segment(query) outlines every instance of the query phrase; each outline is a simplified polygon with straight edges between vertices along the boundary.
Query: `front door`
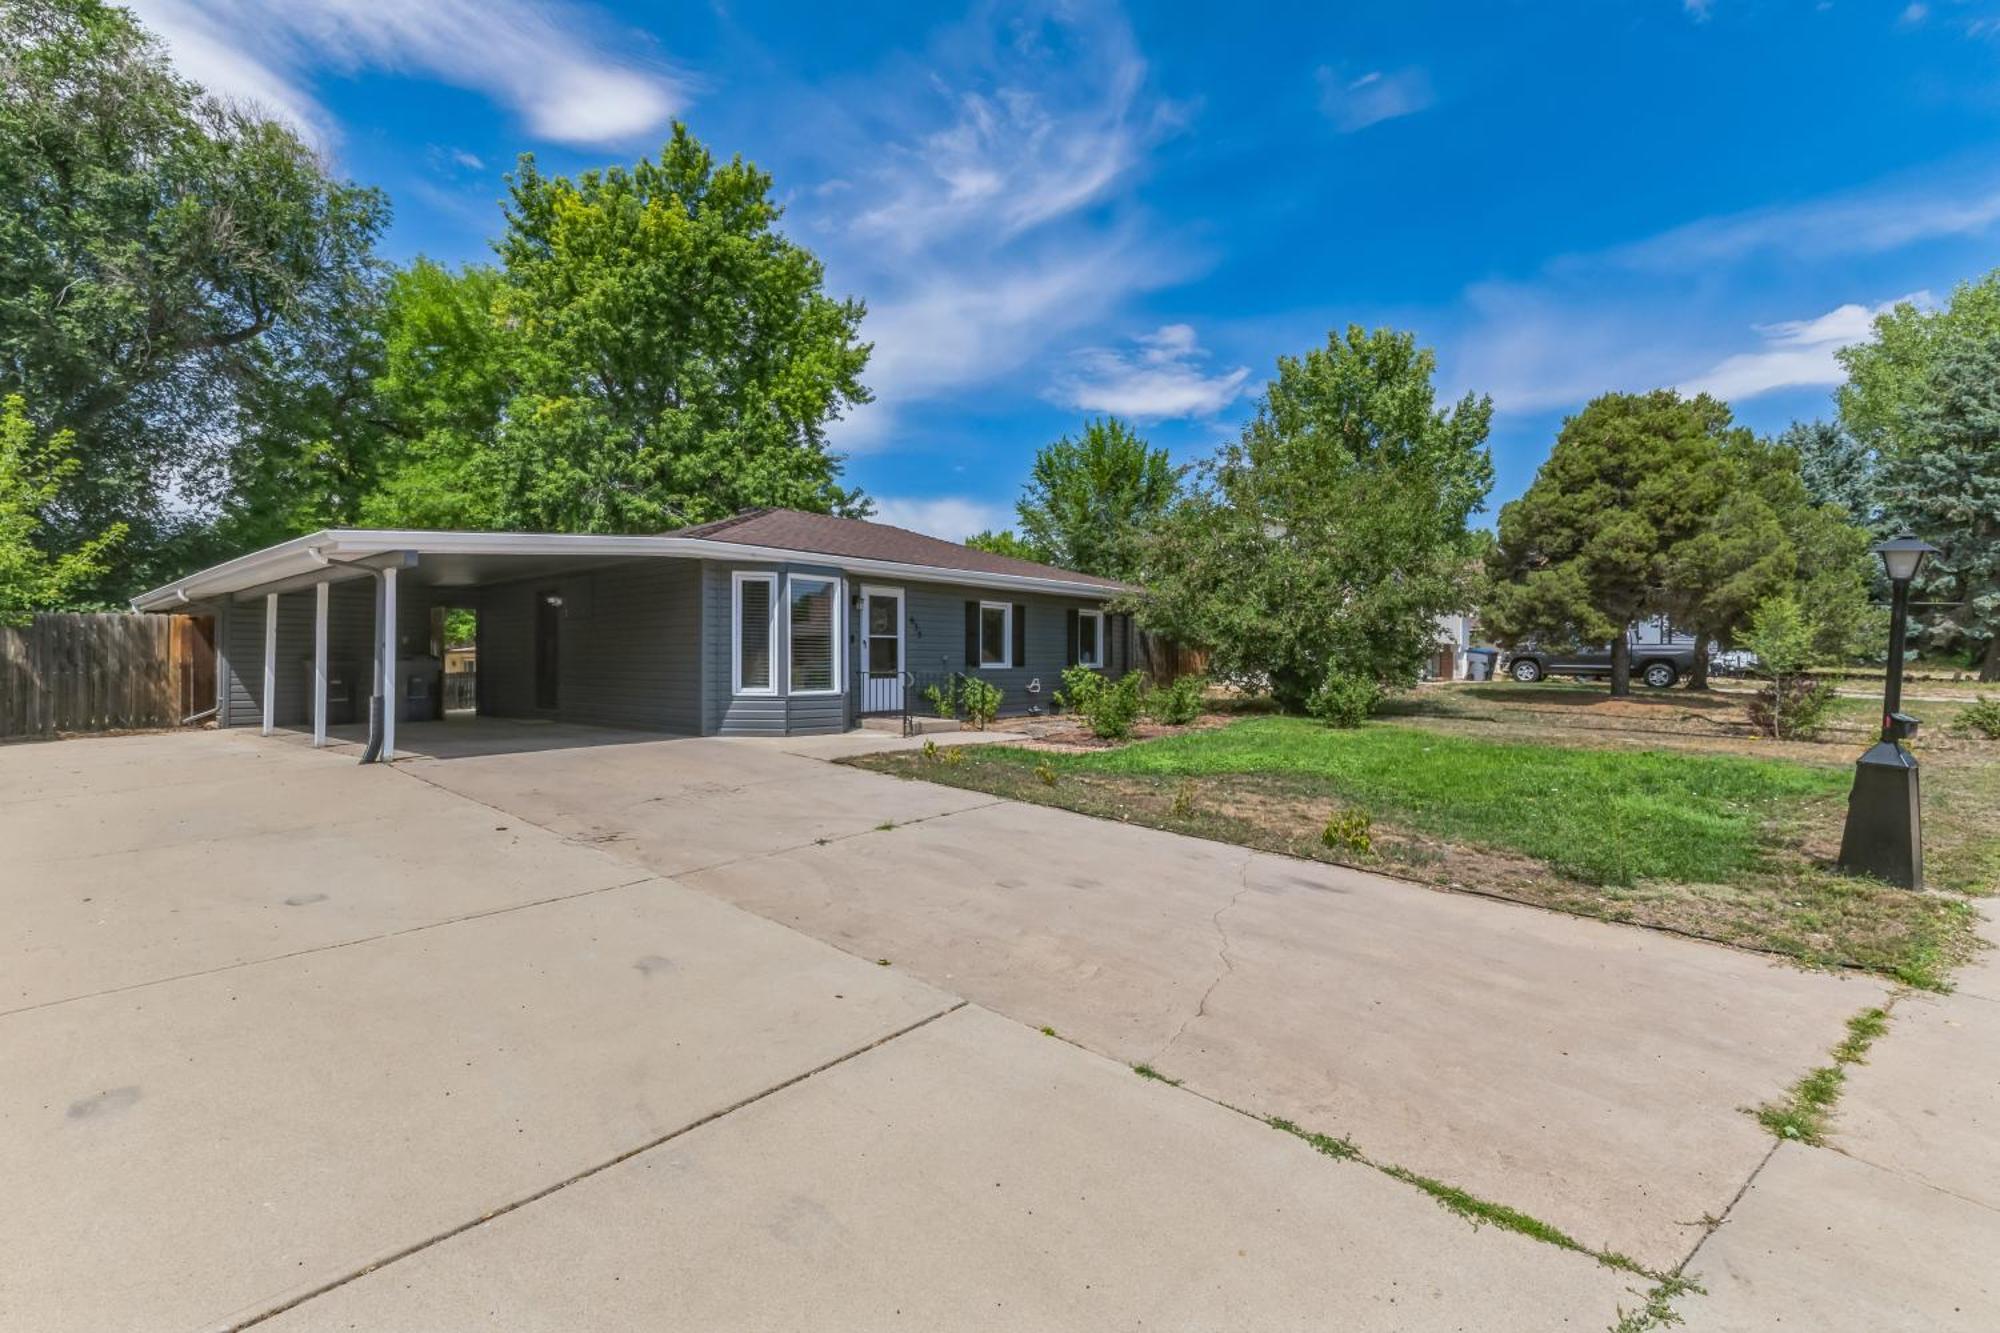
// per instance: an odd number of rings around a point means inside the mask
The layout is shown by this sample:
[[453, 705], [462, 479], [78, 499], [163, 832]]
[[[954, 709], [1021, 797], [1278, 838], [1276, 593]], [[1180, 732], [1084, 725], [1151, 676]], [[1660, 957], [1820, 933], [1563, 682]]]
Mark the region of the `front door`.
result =
[[903, 593], [899, 588], [863, 587], [862, 660], [864, 673], [862, 707], [863, 713], [897, 713], [903, 709], [904, 624]]
[[560, 596], [553, 590], [542, 590], [536, 597], [534, 656], [535, 670], [535, 705], [537, 709], [552, 711], [558, 707], [559, 641], [562, 604]]

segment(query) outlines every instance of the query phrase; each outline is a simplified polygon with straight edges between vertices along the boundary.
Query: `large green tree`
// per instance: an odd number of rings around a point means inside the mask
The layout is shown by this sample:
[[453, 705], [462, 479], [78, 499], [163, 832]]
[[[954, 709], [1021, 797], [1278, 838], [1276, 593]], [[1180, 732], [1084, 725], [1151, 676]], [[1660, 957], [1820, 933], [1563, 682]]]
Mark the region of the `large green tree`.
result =
[[[1844, 505], [1816, 503], [1803, 478], [1799, 455], [1788, 446], [1731, 429], [1720, 440], [1721, 488], [1703, 485], [1703, 494], [1718, 494], [1714, 508], [1664, 554], [1658, 607], [1700, 643], [1734, 647], [1758, 605], [1773, 598], [1791, 598], [1803, 608], [1815, 630], [1815, 650], [1825, 659], [1854, 653], [1872, 620], [1868, 604], [1872, 567], [1867, 532], [1852, 522]], [[1697, 652], [1691, 686], [1706, 687], [1706, 653]]]
[[371, 246], [387, 215], [381, 194], [333, 179], [315, 154], [286, 127], [219, 101], [175, 75], [159, 48], [124, 10], [92, 0], [8, 0], [0, 9], [0, 392], [22, 392], [40, 429], [67, 432], [80, 466], [63, 479], [40, 539], [52, 554], [78, 549], [111, 524], [128, 525], [127, 556], [99, 591], [124, 591], [153, 577], [177, 535], [202, 526], [247, 453], [293, 449], [317, 429], [310, 387], [332, 372], [314, 347], [371, 299], [377, 271]]
[[36, 611], [67, 609], [75, 604], [80, 592], [104, 572], [125, 531], [117, 524], [60, 555], [49, 555], [40, 540], [43, 515], [80, 466], [68, 431], [47, 440], [39, 439], [22, 398], [17, 393], [0, 401], [0, 626], [26, 623]]
[[1170, 514], [1147, 551], [1141, 618], [1148, 627], [1209, 650], [1218, 674], [1267, 682], [1281, 705], [1298, 709], [1333, 672], [1395, 685], [1413, 681], [1434, 644], [1438, 615], [1464, 607], [1469, 558], [1476, 547], [1466, 525], [1489, 491], [1493, 473], [1485, 445], [1492, 405], [1469, 395], [1446, 410], [1436, 405], [1434, 356], [1408, 333], [1351, 327], [1301, 357], [1283, 357], [1253, 421], [1200, 470], [1194, 492]]
[[1047, 563], [1047, 555], [1038, 547], [1010, 530], [984, 530], [967, 538], [964, 545], [991, 553], [1030, 561]]
[[1908, 442], [1885, 459], [1881, 484], [1884, 507], [1890, 517], [1940, 548], [1930, 563], [1922, 590], [1925, 600], [1944, 603], [1929, 610], [1924, 631], [1935, 643], [1965, 643], [1980, 655], [1980, 680], [2000, 680], [2000, 332], [1981, 334], [1956, 333], [1942, 344], [1901, 428]]
[[398, 282], [390, 297], [384, 390], [389, 430], [402, 441], [366, 511], [377, 518], [570, 531], [648, 531], [716, 518], [755, 504], [865, 514], [868, 502], [840, 484], [841, 460], [826, 442], [829, 423], [870, 396], [859, 380], [870, 350], [858, 337], [863, 306], [825, 294], [821, 262], [780, 233], [770, 177], [738, 158], [721, 164], [679, 124], [657, 160], [565, 178], [544, 175], [528, 155], [512, 177], [498, 271], [420, 268]]
[[1708, 528], [1732, 484], [1723, 446], [1749, 447], [1748, 433], [1732, 426], [1728, 406], [1703, 394], [1688, 399], [1669, 389], [1644, 394], [1614, 393], [1601, 396], [1564, 422], [1553, 450], [1522, 497], [1502, 507], [1483, 618], [1488, 628], [1507, 643], [1535, 636], [1613, 645], [1612, 692], [1629, 694], [1629, 626], [1643, 614], [1667, 610], [1673, 553]]
[[1140, 575], [1142, 546], [1178, 498], [1183, 470], [1173, 466], [1166, 449], [1154, 448], [1117, 417], [1089, 420], [1078, 438], [1063, 437], [1038, 451], [1017, 509], [1022, 541], [1043, 560], [1076, 571], [1122, 580], [1135, 580]]
[[1817, 421], [1794, 421], [1778, 438], [1776, 443], [1798, 455], [1800, 479], [1814, 504], [1838, 504], [1855, 523], [1872, 530], [1879, 518], [1879, 498], [1877, 492], [1877, 463], [1872, 450], [1837, 422]]

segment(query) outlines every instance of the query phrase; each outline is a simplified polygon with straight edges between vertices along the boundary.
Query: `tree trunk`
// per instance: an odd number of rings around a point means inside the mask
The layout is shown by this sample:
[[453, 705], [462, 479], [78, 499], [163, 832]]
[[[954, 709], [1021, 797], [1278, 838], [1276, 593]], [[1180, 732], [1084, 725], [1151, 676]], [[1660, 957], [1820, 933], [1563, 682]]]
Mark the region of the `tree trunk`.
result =
[[1706, 633], [1698, 632], [1692, 666], [1687, 683], [1687, 689], [1704, 691], [1709, 689], [1709, 658], [1706, 649], [1710, 640]]
[[1613, 697], [1630, 697], [1630, 670], [1631, 660], [1629, 636], [1621, 634], [1612, 641], [1612, 670], [1610, 691]]
[[1981, 667], [1979, 678], [1980, 682], [2000, 682], [2000, 634], [1996, 634], [1988, 643]]

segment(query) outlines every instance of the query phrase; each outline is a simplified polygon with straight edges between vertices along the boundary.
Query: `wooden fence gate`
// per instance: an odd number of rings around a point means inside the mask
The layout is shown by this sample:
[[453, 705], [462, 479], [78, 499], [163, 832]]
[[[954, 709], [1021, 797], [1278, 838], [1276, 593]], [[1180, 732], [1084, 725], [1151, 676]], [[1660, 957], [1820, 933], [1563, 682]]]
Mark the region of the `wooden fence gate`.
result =
[[214, 620], [203, 616], [55, 613], [38, 615], [26, 628], [0, 627], [0, 739], [52, 736], [65, 733], [177, 727], [204, 719], [215, 707]]

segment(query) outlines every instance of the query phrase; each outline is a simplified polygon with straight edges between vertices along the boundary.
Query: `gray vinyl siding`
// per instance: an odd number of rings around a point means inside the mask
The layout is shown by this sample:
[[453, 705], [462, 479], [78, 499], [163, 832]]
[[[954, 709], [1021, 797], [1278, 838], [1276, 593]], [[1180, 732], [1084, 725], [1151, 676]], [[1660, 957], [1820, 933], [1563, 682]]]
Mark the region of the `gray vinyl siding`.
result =
[[[580, 573], [439, 594], [443, 604], [470, 606], [478, 612], [479, 710], [497, 716], [548, 716], [564, 722], [692, 733], [701, 725], [701, 586], [696, 561], [652, 558]], [[563, 597], [558, 645], [557, 705], [553, 712], [536, 708], [534, 637], [536, 598], [546, 591]]]
[[[844, 577], [838, 568], [820, 564], [769, 565], [704, 562], [702, 577], [704, 592], [703, 674], [706, 682], [702, 733], [729, 735], [788, 735], [839, 733], [851, 724], [851, 692], [795, 696], [788, 693], [790, 640], [782, 623], [785, 600], [785, 577], [790, 574]], [[775, 695], [739, 695], [734, 692], [733, 663], [734, 572], [739, 571], [779, 574], [775, 611], [781, 621], [773, 670], [780, 691]], [[842, 592], [842, 617], [849, 622], [842, 650], [844, 674], [853, 660], [852, 598], [857, 584], [848, 577]]]
[[[258, 726], [262, 725], [265, 601], [263, 596], [227, 605], [220, 631], [223, 648], [218, 668], [224, 702], [221, 721], [224, 726]], [[308, 725], [311, 720], [310, 682], [316, 593], [308, 588], [279, 595], [274, 723], [282, 728]], [[329, 596], [329, 665], [350, 670], [360, 700], [372, 690], [374, 649], [375, 579], [369, 578], [333, 584]], [[399, 605], [399, 637], [409, 624]]]
[[[1002, 715], [1024, 714], [1032, 704], [1048, 709], [1068, 660], [1068, 611], [1100, 609], [1098, 600], [996, 591], [966, 585], [905, 583], [906, 612], [904, 656], [906, 669], [919, 678], [935, 678], [942, 674], [965, 673], [1000, 687]], [[1025, 659], [1006, 668], [984, 668], [968, 663], [965, 648], [965, 607], [968, 602], [1000, 602], [1018, 607], [1025, 616]], [[1105, 630], [1108, 671], [1121, 674], [1129, 655], [1119, 651], [1119, 631], [1108, 616]], [[1040, 693], [1028, 693], [1030, 682], [1039, 682]]]

